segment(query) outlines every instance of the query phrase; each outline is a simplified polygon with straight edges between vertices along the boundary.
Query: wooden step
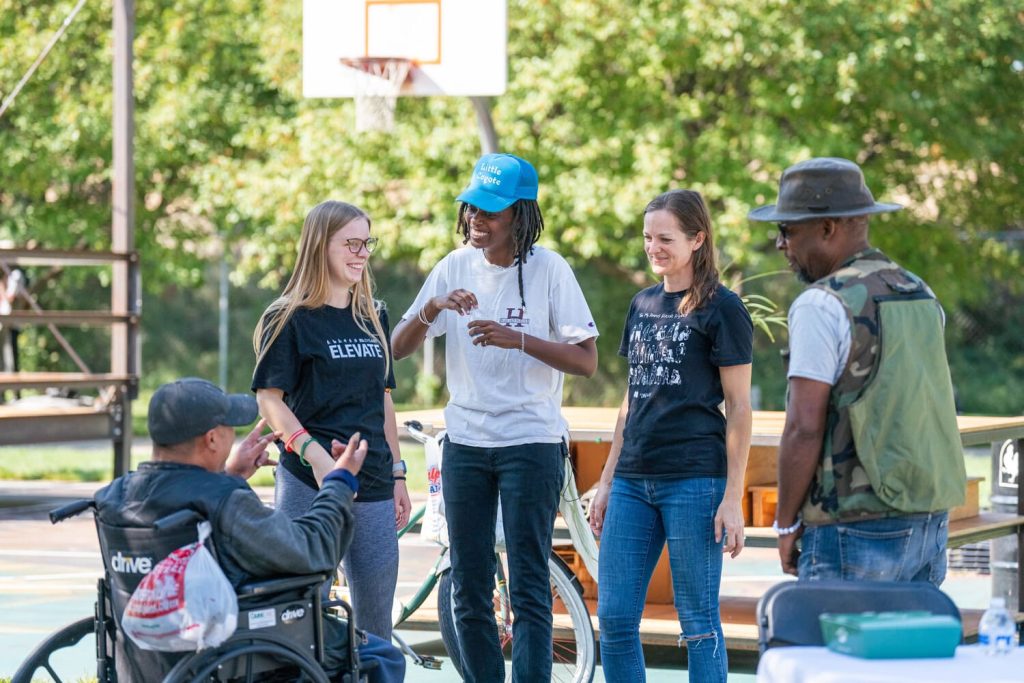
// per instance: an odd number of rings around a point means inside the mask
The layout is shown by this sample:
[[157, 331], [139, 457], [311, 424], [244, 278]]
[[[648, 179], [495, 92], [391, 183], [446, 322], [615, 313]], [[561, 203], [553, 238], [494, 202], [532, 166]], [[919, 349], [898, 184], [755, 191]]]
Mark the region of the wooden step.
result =
[[24, 372], [10, 373], [0, 372], [0, 389], [44, 389], [53, 387], [62, 388], [90, 388], [110, 386], [117, 386], [128, 387], [138, 384], [138, 377], [131, 375], [104, 373], [74, 373], [52, 372]]
[[110, 325], [120, 323], [138, 324], [140, 315], [132, 313], [122, 313], [107, 311], [36, 311], [16, 310], [5, 316], [5, 322], [20, 325], [44, 325], [48, 324], [61, 325]]

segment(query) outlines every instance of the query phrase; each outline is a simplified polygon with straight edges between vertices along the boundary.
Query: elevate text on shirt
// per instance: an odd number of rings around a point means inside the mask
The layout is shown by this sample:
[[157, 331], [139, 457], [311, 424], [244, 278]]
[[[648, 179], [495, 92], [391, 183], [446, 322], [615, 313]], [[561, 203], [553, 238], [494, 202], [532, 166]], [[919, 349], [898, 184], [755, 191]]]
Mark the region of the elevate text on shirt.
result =
[[378, 343], [360, 342], [353, 342], [349, 343], [328, 343], [328, 349], [332, 359], [355, 358], [383, 358], [383, 352], [381, 347]]

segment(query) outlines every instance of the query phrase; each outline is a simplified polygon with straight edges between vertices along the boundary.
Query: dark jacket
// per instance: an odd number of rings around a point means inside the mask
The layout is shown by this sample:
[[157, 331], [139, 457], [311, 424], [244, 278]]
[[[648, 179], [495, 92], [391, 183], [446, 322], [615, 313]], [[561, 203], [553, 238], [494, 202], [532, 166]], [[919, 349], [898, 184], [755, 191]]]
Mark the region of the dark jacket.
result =
[[[253, 579], [320, 573], [333, 574], [353, 538], [352, 490], [339, 480], [326, 481], [305, 514], [295, 520], [266, 506], [244, 480], [221, 473], [213, 473], [196, 466], [162, 462], [148, 462], [140, 465], [139, 470], [122, 476], [96, 493], [96, 514], [101, 522], [115, 526], [148, 526], [160, 518], [183, 509], [195, 510], [210, 521], [219, 564], [234, 588]], [[159, 680], [181, 656], [164, 653], [143, 652], [121, 638], [119, 633], [116, 656], [119, 681]], [[334, 650], [345, 647], [337, 638], [325, 638], [328, 655], [339, 656]]]
[[352, 491], [343, 481], [328, 481], [321, 489], [306, 514], [294, 520], [264, 505], [257, 495], [242, 479], [221, 473], [212, 473], [196, 466], [162, 462], [145, 462], [136, 471], [119, 478], [96, 493], [97, 513], [102, 522], [118, 526], [146, 526], [167, 515], [182, 509], [194, 509], [210, 520], [221, 566], [232, 585], [236, 586], [250, 579], [335, 571], [353, 536]]

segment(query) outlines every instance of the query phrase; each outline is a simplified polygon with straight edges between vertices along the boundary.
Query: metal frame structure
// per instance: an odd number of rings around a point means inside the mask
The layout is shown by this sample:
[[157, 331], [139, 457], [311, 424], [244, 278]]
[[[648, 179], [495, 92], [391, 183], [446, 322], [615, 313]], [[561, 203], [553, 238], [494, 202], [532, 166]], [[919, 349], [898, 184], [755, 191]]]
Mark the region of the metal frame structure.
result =
[[141, 307], [140, 260], [134, 249], [134, 146], [133, 70], [134, 0], [113, 0], [114, 59], [113, 64], [113, 167], [111, 252], [13, 249], [0, 249], [0, 261], [12, 265], [109, 265], [112, 270], [110, 311], [18, 311], [5, 318], [5, 322], [38, 325], [109, 325], [111, 329], [110, 370], [106, 373], [40, 373], [34, 372], [0, 373], [0, 390], [55, 387], [94, 388], [106, 389], [104, 398], [97, 407], [15, 410], [0, 410], [0, 445], [40, 443], [80, 439], [111, 439], [114, 449], [114, 477], [130, 470], [131, 448], [131, 402], [137, 395], [139, 368], [138, 332]]

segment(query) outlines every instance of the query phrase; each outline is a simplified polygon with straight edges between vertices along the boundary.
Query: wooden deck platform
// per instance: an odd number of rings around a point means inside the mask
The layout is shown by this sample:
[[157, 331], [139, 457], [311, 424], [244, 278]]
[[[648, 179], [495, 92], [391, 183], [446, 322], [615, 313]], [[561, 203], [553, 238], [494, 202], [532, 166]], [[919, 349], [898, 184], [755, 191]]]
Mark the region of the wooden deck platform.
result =
[[[569, 408], [562, 408], [570, 430], [570, 451], [575, 469], [578, 489], [584, 492], [599, 478], [613, 435], [618, 408]], [[745, 488], [775, 485], [777, 474], [776, 453], [783, 431], [786, 416], [783, 412], [754, 411], [752, 445], [745, 478]], [[676, 646], [679, 628], [671, 601], [667, 559], [663, 556], [651, 582], [641, 627], [641, 639], [645, 644]], [[951, 522], [948, 545], [954, 547], [1008, 535], [1024, 539], [1024, 514], [977, 513], [975, 508], [963, 518]], [[730, 651], [757, 651], [756, 597], [721, 595], [720, 599], [724, 632]], [[958, 426], [963, 446], [972, 446], [1024, 438], [1024, 417], [993, 417], [959, 416]], [[444, 429], [444, 417], [442, 409], [406, 412], [398, 415], [399, 428], [403, 429], [406, 420], [418, 420], [427, 428]], [[775, 547], [777, 538], [770, 528], [749, 526], [745, 529], [748, 547]], [[981, 610], [962, 610], [965, 637], [970, 641], [976, 637]], [[423, 628], [433, 628], [436, 621], [436, 610], [420, 608], [411, 627], [421, 623]], [[579, 576], [584, 570], [575, 568], [589, 598], [597, 593], [585, 584], [590, 576]], [[588, 599], [596, 632], [598, 628], [595, 601]], [[564, 534], [556, 534], [562, 541]]]
[[99, 406], [70, 405], [20, 406], [14, 405], [0, 405], [0, 445], [40, 444], [67, 441], [99, 439], [108, 439], [112, 437], [113, 423], [109, 411]]
[[[721, 615], [727, 647], [730, 651], [758, 652], [758, 631], [756, 621], [757, 597], [724, 596], [720, 598]], [[645, 645], [677, 647], [680, 630], [674, 607], [670, 605], [648, 605], [644, 611], [640, 628], [641, 642]], [[438, 630], [436, 605], [430, 597], [400, 628], [410, 630], [434, 631]], [[961, 610], [964, 638], [969, 642], [975, 640], [983, 610]], [[588, 599], [587, 603], [596, 638], [600, 636], [596, 600]], [[555, 623], [555, 638], [567, 637], [564, 626], [560, 632], [557, 617]]]
[[[67, 441], [115, 439], [121, 427], [115, 411], [121, 408], [118, 402], [103, 400], [102, 395], [90, 405], [69, 400], [41, 397], [0, 405], [0, 445], [19, 445]], [[42, 390], [55, 387], [59, 388], [84, 389], [113, 388], [122, 394], [129, 394], [137, 386], [137, 378], [130, 375], [98, 373], [30, 372], [7, 373], [0, 372], [0, 390]]]

